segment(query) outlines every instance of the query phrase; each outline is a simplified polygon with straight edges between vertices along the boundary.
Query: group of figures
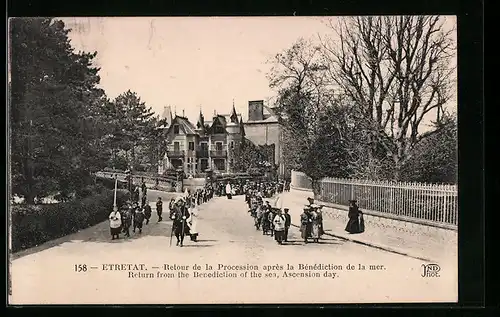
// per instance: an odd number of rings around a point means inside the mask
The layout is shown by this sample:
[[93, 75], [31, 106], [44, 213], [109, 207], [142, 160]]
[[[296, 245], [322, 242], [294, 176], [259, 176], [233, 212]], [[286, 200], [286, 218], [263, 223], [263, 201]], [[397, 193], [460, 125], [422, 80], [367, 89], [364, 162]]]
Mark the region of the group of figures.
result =
[[289, 184], [284, 181], [276, 182], [272, 181], [268, 182], [258, 182], [246, 180], [247, 181], [228, 181], [225, 183], [221, 182], [217, 182], [215, 186], [217, 195], [220, 196], [226, 195], [230, 200], [232, 196], [237, 195], [247, 194], [249, 190], [256, 190], [260, 192], [264, 198], [270, 198], [277, 194], [289, 189]]
[[[147, 189], [145, 184], [142, 185], [142, 197], [140, 206], [139, 204], [139, 186], [135, 187], [131, 194], [131, 199], [117, 209], [116, 206], [109, 216], [111, 236], [113, 240], [118, 238], [122, 232], [126, 237], [130, 237], [130, 227], [132, 227], [135, 234], [136, 230], [141, 234], [144, 223], [149, 224], [152, 214], [152, 209], [147, 199]], [[160, 196], [156, 203], [156, 209], [158, 217], [158, 221], [162, 221], [162, 209], [163, 203]]]
[[300, 217], [300, 221], [301, 225], [300, 227], [301, 237], [304, 241], [304, 243], [308, 243], [310, 238], [314, 242], [318, 243], [324, 233], [323, 222], [323, 215], [322, 210], [323, 206], [320, 206], [314, 203], [314, 198], [307, 198], [309, 204], [305, 205], [303, 209], [303, 212]]
[[[144, 181], [139, 192], [139, 186], [135, 186], [131, 193], [131, 199], [121, 206], [113, 210], [109, 216], [111, 236], [112, 240], [118, 239], [122, 232], [126, 237], [130, 237], [130, 228], [132, 227], [133, 234], [137, 231], [140, 235], [144, 224], [149, 224], [152, 214], [152, 209], [147, 198], [147, 188]], [[182, 246], [184, 237], [189, 235], [192, 241], [197, 241], [198, 233], [196, 229], [197, 206], [210, 200], [213, 196], [213, 190], [210, 185], [206, 185], [203, 189], [198, 189], [192, 193], [187, 190], [183, 197], [172, 198], [169, 204], [170, 218], [173, 222], [171, 238], [174, 234], [177, 238], [177, 245]], [[163, 202], [161, 197], [158, 197], [156, 202], [157, 222], [163, 221]]]
[[262, 230], [263, 235], [269, 235], [275, 238], [278, 244], [283, 244], [283, 242], [288, 242], [288, 232], [291, 225], [291, 218], [288, 207], [283, 210], [271, 206], [267, 199], [264, 203], [262, 192], [256, 189], [249, 189], [246, 194], [245, 200], [248, 205], [250, 214], [254, 220], [254, 224], [257, 230]]
[[173, 221], [172, 228], [172, 232], [170, 238], [170, 243], [174, 234], [177, 241], [176, 246], [182, 247], [186, 236], [189, 236], [192, 241], [196, 242], [199, 234], [197, 230], [198, 206], [209, 201], [213, 198], [214, 191], [211, 185], [207, 184], [203, 189], [198, 189], [192, 192], [186, 188], [184, 195], [176, 198], [172, 198], [169, 205], [170, 213], [170, 217]]

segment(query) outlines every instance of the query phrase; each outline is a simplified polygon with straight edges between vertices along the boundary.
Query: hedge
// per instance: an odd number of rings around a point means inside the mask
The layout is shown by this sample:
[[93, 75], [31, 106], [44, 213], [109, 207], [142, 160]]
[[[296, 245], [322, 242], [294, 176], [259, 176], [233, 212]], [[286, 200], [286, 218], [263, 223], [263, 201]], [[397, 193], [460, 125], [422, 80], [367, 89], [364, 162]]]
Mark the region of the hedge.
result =
[[[12, 253], [33, 247], [43, 243], [78, 231], [100, 223], [108, 219], [109, 214], [112, 210], [113, 206], [113, 198], [114, 194], [113, 190], [104, 189], [99, 192], [85, 198], [57, 204], [37, 205], [16, 205], [11, 207], [12, 219], [11, 233], [12, 239]], [[120, 189], [117, 194], [117, 203], [120, 205], [125, 202], [128, 197], [128, 192]]]

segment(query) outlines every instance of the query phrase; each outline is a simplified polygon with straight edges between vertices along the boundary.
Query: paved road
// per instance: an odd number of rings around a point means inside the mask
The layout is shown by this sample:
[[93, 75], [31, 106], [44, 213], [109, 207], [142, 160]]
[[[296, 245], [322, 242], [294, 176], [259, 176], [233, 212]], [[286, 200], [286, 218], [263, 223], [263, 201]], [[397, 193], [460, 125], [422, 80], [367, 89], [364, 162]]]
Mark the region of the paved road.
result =
[[[124, 303], [159, 304], [230, 303], [345, 303], [429, 301], [441, 300], [456, 301], [456, 276], [448, 272], [440, 272], [440, 278], [421, 278], [422, 263], [418, 260], [326, 236], [322, 243], [305, 245], [300, 241], [298, 228], [291, 228], [289, 244], [280, 246], [271, 238], [256, 230], [246, 209], [242, 196], [236, 196], [232, 201], [220, 196], [199, 207], [200, 214], [198, 224], [199, 242], [186, 241], [184, 247], [175, 247], [175, 241], [169, 246], [171, 227], [170, 221], [157, 223], [154, 212], [151, 224], [145, 226], [142, 234], [135, 234], [130, 238], [110, 241], [108, 223], [103, 223], [32, 250], [25, 251], [15, 255], [11, 267], [12, 291], [11, 303], [55, 303], [94, 304], [98, 303], [117, 304]], [[227, 277], [228, 273], [239, 275], [245, 271], [228, 269], [217, 271], [219, 277], [200, 276], [200, 274], [212, 273], [221, 265], [248, 265], [259, 266], [254, 274], [262, 274], [261, 278], [247, 276], [233, 278]], [[110, 271], [106, 264], [123, 264], [145, 264], [143, 271]], [[313, 270], [307, 269], [299, 271], [299, 264], [330, 264], [329, 276], [325, 276], [326, 269]], [[172, 265], [185, 266], [190, 278], [180, 278]], [[150, 200], [154, 200], [158, 195], [168, 200], [168, 194], [149, 190]], [[296, 276], [292, 273], [318, 273], [321, 277]], [[74, 267], [79, 264], [87, 266], [87, 272], [76, 272]], [[193, 265], [200, 265], [199, 276], [194, 278]], [[366, 270], [359, 270], [359, 264], [365, 265]], [[356, 270], [346, 270], [350, 263]], [[370, 270], [368, 265], [373, 265], [376, 270]], [[292, 271], [288, 264], [295, 266]], [[213, 269], [207, 269], [207, 265], [211, 265]]]

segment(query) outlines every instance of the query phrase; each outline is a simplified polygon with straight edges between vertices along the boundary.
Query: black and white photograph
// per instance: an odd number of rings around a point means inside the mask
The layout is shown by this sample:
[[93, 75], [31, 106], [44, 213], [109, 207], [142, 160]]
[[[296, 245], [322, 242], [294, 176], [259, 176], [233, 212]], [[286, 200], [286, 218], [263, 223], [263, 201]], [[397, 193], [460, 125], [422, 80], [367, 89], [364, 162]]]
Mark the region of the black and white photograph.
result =
[[283, 304], [456, 303], [458, 299], [458, 248], [457, 35], [456, 16], [390, 15], [386, 16], [190, 17], [21, 17], [8, 19], [8, 169], [9, 305], [38, 304]]

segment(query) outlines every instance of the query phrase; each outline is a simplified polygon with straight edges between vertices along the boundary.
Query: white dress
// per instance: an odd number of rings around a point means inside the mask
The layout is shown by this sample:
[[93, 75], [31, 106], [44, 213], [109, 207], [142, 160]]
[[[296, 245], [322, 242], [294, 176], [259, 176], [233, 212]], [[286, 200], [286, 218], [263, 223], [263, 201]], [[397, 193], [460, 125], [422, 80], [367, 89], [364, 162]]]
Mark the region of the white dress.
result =
[[190, 209], [190, 216], [188, 220], [188, 225], [190, 229], [190, 234], [194, 234], [198, 233], [197, 230], [197, 223], [198, 211], [196, 207]]

